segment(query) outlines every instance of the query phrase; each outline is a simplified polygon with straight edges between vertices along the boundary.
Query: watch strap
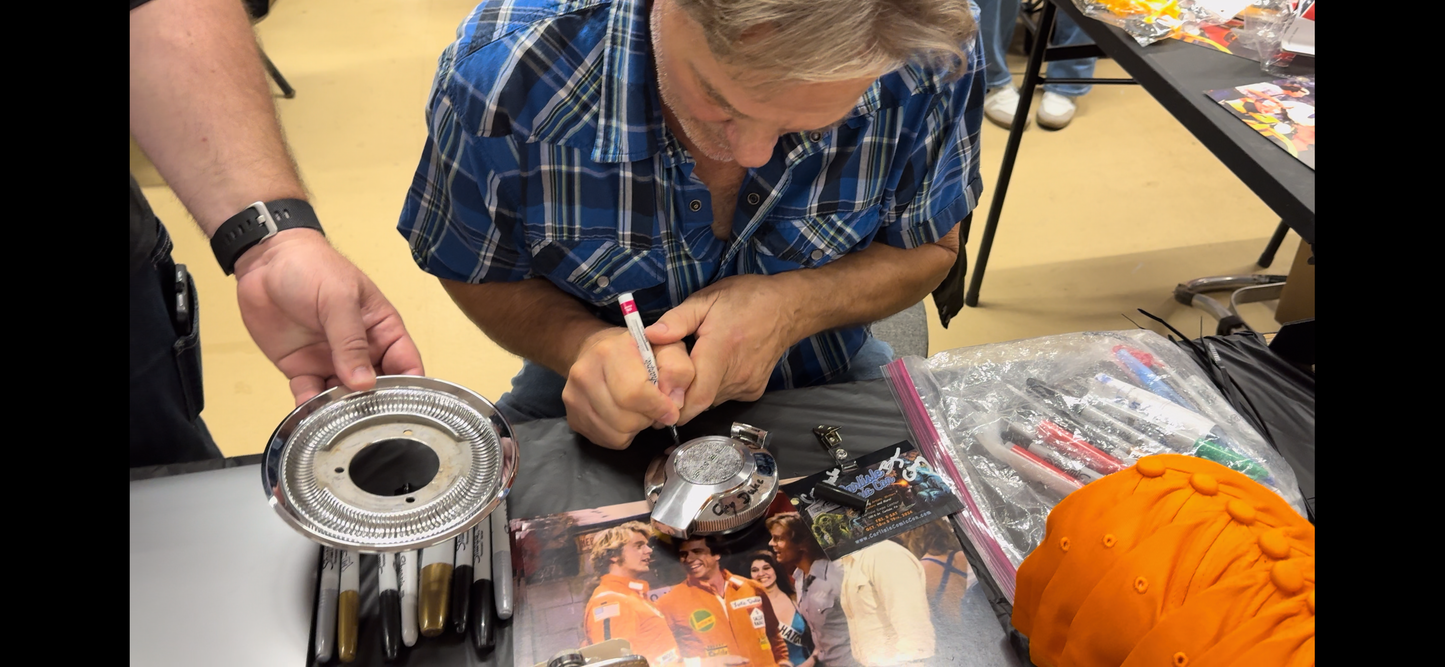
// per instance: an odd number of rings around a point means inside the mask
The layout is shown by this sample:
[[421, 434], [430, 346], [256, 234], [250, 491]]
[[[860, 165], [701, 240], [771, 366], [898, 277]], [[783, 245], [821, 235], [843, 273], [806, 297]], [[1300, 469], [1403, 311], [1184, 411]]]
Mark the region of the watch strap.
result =
[[309, 228], [325, 234], [314, 211], [308, 202], [298, 199], [279, 199], [268, 202], [256, 202], [223, 223], [211, 238], [211, 246], [217, 260], [226, 275], [233, 275], [236, 261], [250, 248], [283, 230], [297, 228]]

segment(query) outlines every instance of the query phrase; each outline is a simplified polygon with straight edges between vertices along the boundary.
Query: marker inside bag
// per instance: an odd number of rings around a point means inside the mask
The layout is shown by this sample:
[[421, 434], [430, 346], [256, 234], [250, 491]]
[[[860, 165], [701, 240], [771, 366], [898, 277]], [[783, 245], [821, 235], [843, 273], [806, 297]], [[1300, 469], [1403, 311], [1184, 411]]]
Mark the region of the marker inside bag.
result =
[[1027, 451], [1038, 456], [1080, 482], [1086, 484], [1102, 478], [1102, 476], [1079, 461], [1068, 459], [1058, 451], [1049, 447], [1041, 442], [1035, 442], [1026, 447]]
[[1038, 433], [1045, 443], [1053, 447], [1069, 458], [1079, 461], [1100, 474], [1107, 475], [1124, 469], [1124, 465], [1118, 460], [1094, 447], [1067, 430], [1048, 420], [1042, 420], [1038, 426]]
[[1132, 354], [1121, 346], [1115, 349], [1115, 355], [1130, 373], [1134, 375], [1152, 392], [1167, 399], [1184, 408], [1197, 411], [1196, 407], [1190, 402], [1179, 394], [1153, 371]]

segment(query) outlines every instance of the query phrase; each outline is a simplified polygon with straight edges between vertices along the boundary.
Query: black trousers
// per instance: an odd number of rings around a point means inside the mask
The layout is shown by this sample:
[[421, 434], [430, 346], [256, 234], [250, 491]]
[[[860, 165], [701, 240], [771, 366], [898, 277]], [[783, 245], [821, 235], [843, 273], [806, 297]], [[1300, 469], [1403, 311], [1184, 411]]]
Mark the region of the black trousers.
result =
[[204, 403], [199, 336], [198, 301], [193, 281], [185, 274], [178, 280], [177, 266], [171, 256], [172, 243], [163, 225], [152, 216], [157, 232], [157, 240], [148, 260], [130, 268], [130, 367], [129, 406], [130, 467], [134, 468], [223, 458], [200, 416]]

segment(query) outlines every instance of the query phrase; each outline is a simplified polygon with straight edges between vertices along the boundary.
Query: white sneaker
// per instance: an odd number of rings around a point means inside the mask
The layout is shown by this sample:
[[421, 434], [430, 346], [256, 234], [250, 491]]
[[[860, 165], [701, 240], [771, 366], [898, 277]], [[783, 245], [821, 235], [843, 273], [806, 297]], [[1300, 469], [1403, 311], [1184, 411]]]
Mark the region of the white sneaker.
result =
[[[990, 90], [986, 95], [984, 103], [984, 109], [986, 117], [996, 124], [1006, 129], [1011, 129], [1013, 121], [1020, 99], [1019, 90], [1011, 85]], [[1029, 124], [1026, 120], [1025, 127]]]
[[1077, 110], [1077, 106], [1073, 98], [1046, 91], [1043, 96], [1038, 112], [1038, 120], [1041, 126], [1050, 129], [1057, 130], [1066, 127], [1071, 121]]

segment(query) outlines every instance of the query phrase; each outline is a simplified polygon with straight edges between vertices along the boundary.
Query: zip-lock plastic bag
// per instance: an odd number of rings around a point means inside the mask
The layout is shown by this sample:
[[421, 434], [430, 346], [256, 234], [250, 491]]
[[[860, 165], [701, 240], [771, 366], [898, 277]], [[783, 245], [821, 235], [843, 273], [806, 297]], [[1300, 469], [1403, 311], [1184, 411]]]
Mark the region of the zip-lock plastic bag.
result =
[[1070, 492], [1153, 453], [1180, 453], [1213, 460], [1268, 486], [1304, 515], [1306, 508], [1292, 469], [1268, 442], [1230, 406], [1193, 359], [1168, 340], [1148, 330], [1068, 334], [964, 348], [940, 353], [930, 358], [903, 357], [883, 369], [919, 448], [946, 476], [966, 506], [958, 518], [997, 583], [1012, 603], [1016, 569], [1043, 538], [1048, 511]]

